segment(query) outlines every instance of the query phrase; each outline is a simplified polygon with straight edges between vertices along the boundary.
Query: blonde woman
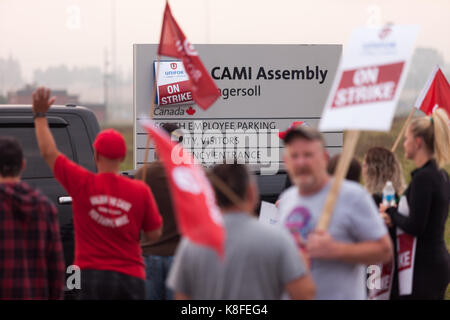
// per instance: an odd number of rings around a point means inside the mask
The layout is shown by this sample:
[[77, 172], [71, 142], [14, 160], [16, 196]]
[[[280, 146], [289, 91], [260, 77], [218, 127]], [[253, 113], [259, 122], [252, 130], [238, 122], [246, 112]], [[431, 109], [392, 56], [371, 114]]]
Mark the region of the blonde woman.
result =
[[[443, 109], [436, 109], [431, 116], [421, 117], [413, 120], [407, 129], [404, 142], [405, 156], [415, 163], [416, 169], [411, 173], [412, 179], [404, 194], [405, 199], [401, 199], [398, 208], [387, 208], [388, 217], [386, 220], [387, 224], [398, 227], [406, 233], [416, 238], [416, 247], [412, 283], [412, 293], [402, 297], [408, 299], [443, 299], [445, 291], [450, 279], [450, 257], [444, 241], [444, 233], [445, 223], [448, 218], [450, 186], [448, 174], [440, 167], [450, 162], [450, 130], [448, 124], [448, 116]], [[380, 212], [385, 212], [386, 208], [380, 204]]]

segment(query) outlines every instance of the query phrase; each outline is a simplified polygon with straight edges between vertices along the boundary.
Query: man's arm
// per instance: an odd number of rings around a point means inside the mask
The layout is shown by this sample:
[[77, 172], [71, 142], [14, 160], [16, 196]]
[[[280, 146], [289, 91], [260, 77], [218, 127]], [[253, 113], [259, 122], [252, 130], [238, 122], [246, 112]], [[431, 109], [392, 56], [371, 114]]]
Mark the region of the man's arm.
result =
[[176, 292], [174, 295], [175, 300], [191, 300], [191, 298], [189, 296], [182, 293]]
[[390, 238], [387, 234], [377, 240], [369, 241], [365, 241], [357, 243], [347, 243], [334, 241], [329, 233], [325, 232], [314, 232], [308, 237], [307, 249], [308, 253], [311, 258], [317, 258], [338, 260], [351, 263], [372, 264], [389, 262], [393, 254], [392, 244]]
[[[46, 117], [39, 116], [34, 119], [36, 136], [41, 155], [44, 159], [53, 172], [55, 162], [60, 153], [57, 148], [52, 134], [49, 128], [48, 123]], [[50, 90], [43, 87], [36, 90], [33, 94], [33, 113], [36, 115], [46, 113], [55, 100], [55, 97], [49, 99], [50, 94]]]
[[349, 263], [370, 264], [385, 262], [389, 262], [393, 255], [392, 244], [387, 229], [382, 220], [371, 195], [361, 188], [354, 186], [351, 193], [352, 197], [351, 201], [346, 203], [347, 216], [344, 225], [348, 234], [347, 239], [341, 242], [334, 240], [328, 232], [313, 232], [307, 244], [310, 257], [337, 260]]
[[314, 299], [315, 295], [315, 286], [313, 281], [310, 275], [306, 275], [293, 280], [285, 285], [285, 290], [289, 295], [292, 300], [310, 300]]
[[405, 232], [416, 237], [421, 236], [425, 231], [429, 219], [432, 214], [431, 209], [432, 205], [433, 183], [433, 178], [425, 173], [421, 173], [414, 176], [413, 180], [411, 182], [408, 196], [409, 216], [405, 216], [398, 212], [397, 208], [389, 208], [387, 212], [391, 218], [394, 225], [400, 228]]
[[162, 225], [161, 227], [155, 230], [144, 232], [145, 238], [147, 240], [151, 241], [155, 241], [159, 239], [162, 234]]

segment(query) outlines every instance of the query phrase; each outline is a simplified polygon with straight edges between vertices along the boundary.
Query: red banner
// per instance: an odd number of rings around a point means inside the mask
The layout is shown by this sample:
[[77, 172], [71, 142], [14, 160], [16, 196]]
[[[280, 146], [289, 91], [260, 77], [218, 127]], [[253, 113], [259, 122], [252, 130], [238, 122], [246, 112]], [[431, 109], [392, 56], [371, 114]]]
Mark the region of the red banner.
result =
[[174, 204], [178, 226], [182, 235], [187, 237], [193, 242], [198, 244], [208, 246], [217, 252], [219, 256], [223, 257], [224, 253], [225, 230], [224, 229], [222, 216], [219, 209], [216, 205], [214, 191], [200, 166], [194, 163], [192, 155], [183, 149], [181, 145], [174, 143], [166, 133], [157, 127], [150, 121], [142, 121], [141, 124], [152, 137], [158, 154], [166, 170], [169, 181], [172, 199]]
[[450, 116], [450, 86], [447, 80], [439, 67], [436, 67], [433, 71], [431, 75], [416, 102], [416, 107], [418, 108], [428, 115], [431, 115], [435, 108], [442, 108], [446, 110], [448, 115]]
[[166, 2], [160, 42], [158, 49], [158, 54], [178, 58], [182, 60], [185, 70], [189, 76], [192, 94], [194, 101], [204, 110], [208, 109], [220, 96], [220, 92], [216, 85], [201, 61], [195, 49], [189, 42], [180, 28], [172, 15], [168, 2]]

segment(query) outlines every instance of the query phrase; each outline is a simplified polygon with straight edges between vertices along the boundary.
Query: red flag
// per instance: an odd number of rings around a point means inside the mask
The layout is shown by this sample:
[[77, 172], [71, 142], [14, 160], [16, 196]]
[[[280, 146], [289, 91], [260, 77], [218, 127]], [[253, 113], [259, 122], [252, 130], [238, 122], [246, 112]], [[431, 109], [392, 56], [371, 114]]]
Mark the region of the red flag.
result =
[[173, 17], [168, 2], [166, 2], [160, 41], [158, 49], [158, 54], [177, 58], [181, 59], [191, 82], [192, 94], [194, 101], [204, 110], [208, 109], [220, 96], [220, 92], [216, 85], [201, 61], [195, 49], [189, 42]]
[[435, 108], [442, 108], [446, 110], [448, 115], [450, 116], [450, 86], [447, 80], [441, 70], [438, 66], [436, 66], [430, 76], [426, 84], [418, 98], [415, 105], [417, 109], [418, 108], [428, 115], [431, 115]]
[[214, 192], [200, 165], [195, 164], [192, 155], [183, 149], [181, 145], [174, 143], [166, 133], [154, 125], [152, 121], [141, 121], [141, 125], [151, 134], [157, 151], [160, 158], [163, 163], [170, 181], [171, 193], [174, 204], [179, 229], [181, 233], [195, 243], [208, 246], [215, 250], [223, 258], [224, 248], [225, 231], [223, 225], [223, 219], [218, 207], [216, 205]]

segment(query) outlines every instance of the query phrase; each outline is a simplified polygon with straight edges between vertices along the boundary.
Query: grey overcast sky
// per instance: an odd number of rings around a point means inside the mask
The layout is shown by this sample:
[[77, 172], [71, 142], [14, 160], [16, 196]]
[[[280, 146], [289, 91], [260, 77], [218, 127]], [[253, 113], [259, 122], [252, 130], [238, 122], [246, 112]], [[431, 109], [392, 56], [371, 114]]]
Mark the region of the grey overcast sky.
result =
[[[170, 4], [175, 17], [191, 43], [219, 43], [314, 44], [332, 43], [345, 44], [353, 28], [369, 24], [383, 24], [389, 22], [397, 24], [417, 24], [421, 27], [416, 46], [431, 47], [438, 50], [450, 62], [450, 0], [263, 0], [171, 0]], [[20, 61], [24, 77], [30, 81], [33, 69], [63, 64], [70, 66], [103, 66], [105, 47], [110, 51], [113, 45], [112, 26], [114, 6], [116, 36], [115, 41], [117, 66], [125, 72], [132, 72], [132, 43], [158, 43], [165, 0], [0, 0], [0, 57], [5, 58], [12, 56]]]

